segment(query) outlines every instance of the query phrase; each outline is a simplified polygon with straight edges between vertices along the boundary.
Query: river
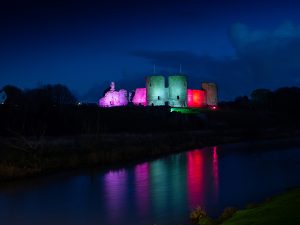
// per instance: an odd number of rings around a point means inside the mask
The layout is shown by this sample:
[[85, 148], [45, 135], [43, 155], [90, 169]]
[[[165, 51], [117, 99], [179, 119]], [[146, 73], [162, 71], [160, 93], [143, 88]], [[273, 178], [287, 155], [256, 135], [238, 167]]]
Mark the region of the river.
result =
[[203, 206], [211, 216], [217, 216], [226, 206], [243, 207], [248, 203], [253, 203], [282, 192], [289, 188], [300, 186], [300, 148], [298, 143], [275, 141], [271, 142], [264, 142], [223, 145], [201, 148], [122, 168], [106, 171], [94, 169], [86, 171], [68, 172], [8, 184], [0, 186], [0, 225], [124, 225], [170, 225], [189, 224], [189, 211], [197, 206]]

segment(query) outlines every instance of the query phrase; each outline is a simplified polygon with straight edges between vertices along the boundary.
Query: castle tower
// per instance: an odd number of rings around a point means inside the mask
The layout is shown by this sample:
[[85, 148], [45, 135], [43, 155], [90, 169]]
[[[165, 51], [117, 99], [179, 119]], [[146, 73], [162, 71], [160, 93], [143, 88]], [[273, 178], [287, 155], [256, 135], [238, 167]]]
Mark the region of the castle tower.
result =
[[206, 104], [209, 106], [217, 106], [218, 102], [217, 93], [217, 87], [215, 83], [202, 83], [202, 88], [205, 90], [206, 94]]
[[150, 76], [146, 78], [146, 86], [147, 102], [148, 106], [160, 106], [165, 105], [168, 100], [165, 86], [165, 78], [162, 76]]
[[186, 77], [181, 75], [173, 75], [175, 76], [170, 76], [168, 77], [169, 91], [169, 106], [174, 107], [187, 107], [187, 84]]

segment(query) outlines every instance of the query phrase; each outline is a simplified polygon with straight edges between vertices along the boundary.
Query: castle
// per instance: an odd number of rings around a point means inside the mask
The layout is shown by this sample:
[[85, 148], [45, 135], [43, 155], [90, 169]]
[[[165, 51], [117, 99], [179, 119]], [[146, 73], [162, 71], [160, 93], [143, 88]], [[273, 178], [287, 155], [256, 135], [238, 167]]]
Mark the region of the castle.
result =
[[[104, 97], [99, 100], [99, 106], [104, 107], [122, 106], [127, 105], [128, 102], [132, 102], [134, 105], [151, 106], [162, 106], [166, 105], [172, 107], [187, 107], [191, 108], [212, 107], [216, 107], [218, 103], [217, 94], [217, 88], [215, 83], [202, 83], [202, 89], [192, 90], [193, 89], [188, 89], [187, 84], [186, 76], [180, 75], [168, 76], [168, 85], [166, 87], [165, 76], [150, 76], [146, 78], [146, 88], [137, 88], [134, 92], [127, 95], [127, 91], [122, 89], [122, 90], [118, 92], [114, 90], [114, 83], [110, 91], [107, 92]], [[127, 99], [128, 101], [123, 100]]]

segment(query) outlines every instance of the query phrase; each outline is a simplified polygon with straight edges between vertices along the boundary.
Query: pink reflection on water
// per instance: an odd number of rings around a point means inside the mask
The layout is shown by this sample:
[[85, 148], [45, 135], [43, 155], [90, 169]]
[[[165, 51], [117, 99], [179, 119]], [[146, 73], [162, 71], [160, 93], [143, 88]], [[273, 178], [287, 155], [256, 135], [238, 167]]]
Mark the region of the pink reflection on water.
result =
[[214, 189], [215, 197], [218, 198], [219, 188], [219, 172], [218, 161], [217, 146], [214, 146], [213, 149], [213, 173]]
[[204, 175], [203, 171], [204, 167], [203, 160], [203, 152], [199, 150], [195, 150], [187, 153], [188, 162], [187, 165], [187, 179], [188, 197], [189, 205], [191, 208], [195, 208], [199, 205], [203, 205], [204, 201]]
[[138, 210], [140, 215], [142, 216], [146, 215], [149, 209], [149, 165], [148, 163], [144, 163], [136, 166], [134, 171], [135, 175], [135, 185], [136, 189], [135, 196], [137, 206], [137, 210]]
[[104, 179], [105, 181], [105, 194], [108, 212], [109, 220], [113, 222], [113, 224], [117, 223], [124, 212], [124, 206], [126, 202], [126, 198], [127, 178], [127, 173], [124, 169], [119, 171], [111, 171], [105, 175]]

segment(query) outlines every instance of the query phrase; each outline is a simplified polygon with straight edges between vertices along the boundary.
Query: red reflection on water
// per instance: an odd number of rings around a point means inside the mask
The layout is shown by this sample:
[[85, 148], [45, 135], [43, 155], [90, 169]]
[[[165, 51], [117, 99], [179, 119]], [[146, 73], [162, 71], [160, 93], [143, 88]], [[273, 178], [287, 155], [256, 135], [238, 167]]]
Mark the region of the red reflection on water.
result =
[[203, 205], [204, 197], [204, 187], [203, 166], [203, 152], [199, 150], [195, 150], [197, 151], [188, 152], [187, 155], [188, 159], [187, 166], [187, 175], [188, 197], [189, 205], [192, 209], [193, 208], [197, 207], [199, 205]]
[[193, 208], [201, 206], [207, 205], [208, 202], [212, 203], [212, 199], [214, 199], [214, 204], [218, 202], [219, 182], [219, 172], [218, 161], [217, 146], [206, 148], [193, 151], [187, 153], [187, 182], [189, 207]]
[[149, 208], [149, 165], [148, 163], [144, 163], [144, 164], [137, 165], [135, 168], [135, 179], [136, 193], [135, 199], [136, 197], [137, 210], [141, 213], [139, 214], [144, 215], [148, 212]]
[[218, 161], [217, 146], [214, 146], [213, 149], [213, 175], [214, 185], [214, 189], [215, 197], [218, 197], [219, 187], [219, 172]]
[[104, 178], [105, 182], [105, 194], [108, 212], [110, 222], [111, 221], [115, 221], [113, 222], [119, 221], [120, 217], [123, 212], [124, 206], [126, 199], [127, 177], [127, 173], [124, 169], [120, 171], [112, 171], [106, 174]]

